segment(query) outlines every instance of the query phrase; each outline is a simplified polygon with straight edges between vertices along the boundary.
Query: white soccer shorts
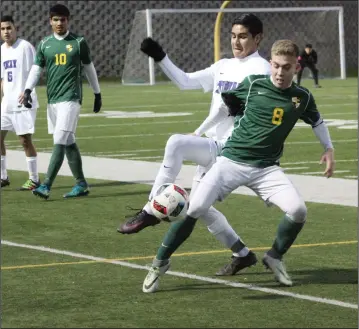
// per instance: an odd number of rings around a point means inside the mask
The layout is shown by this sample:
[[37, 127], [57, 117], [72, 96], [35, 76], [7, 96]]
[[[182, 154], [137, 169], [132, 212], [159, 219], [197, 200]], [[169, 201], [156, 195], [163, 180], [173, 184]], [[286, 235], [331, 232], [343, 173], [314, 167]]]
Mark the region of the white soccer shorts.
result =
[[65, 102], [62, 102], [54, 104], [48, 104], [47, 109], [48, 133], [53, 135], [55, 131], [66, 131], [74, 133], [76, 132], [81, 106], [79, 102], [69, 101]]
[[19, 136], [29, 134], [34, 134], [35, 130], [35, 123], [36, 119], [37, 111], [36, 109], [31, 109], [27, 110], [8, 112], [1, 112], [1, 130], [16, 132], [14, 133]]

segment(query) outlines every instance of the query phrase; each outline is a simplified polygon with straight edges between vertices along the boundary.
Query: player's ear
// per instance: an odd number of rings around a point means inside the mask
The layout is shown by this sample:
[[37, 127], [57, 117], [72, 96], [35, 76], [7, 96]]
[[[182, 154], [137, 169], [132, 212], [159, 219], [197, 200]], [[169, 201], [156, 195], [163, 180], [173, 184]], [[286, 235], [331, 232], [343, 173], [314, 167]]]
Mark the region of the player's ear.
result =
[[260, 33], [256, 35], [254, 39], [256, 44], [257, 44], [258, 47], [263, 38], [263, 33]]

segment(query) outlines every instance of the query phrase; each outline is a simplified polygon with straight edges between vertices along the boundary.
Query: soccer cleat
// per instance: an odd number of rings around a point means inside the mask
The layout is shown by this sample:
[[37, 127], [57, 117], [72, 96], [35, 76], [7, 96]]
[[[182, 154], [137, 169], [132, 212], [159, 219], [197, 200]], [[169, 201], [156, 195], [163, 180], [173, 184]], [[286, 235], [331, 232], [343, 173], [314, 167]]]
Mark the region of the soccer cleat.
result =
[[42, 184], [36, 188], [32, 190], [32, 192], [35, 196], [39, 196], [39, 197], [44, 199], [47, 200], [49, 198], [50, 194], [50, 189], [47, 185], [43, 184]]
[[9, 178], [8, 177], [5, 179], [1, 179], [1, 188], [4, 187], [11, 185], [10, 184]]
[[263, 258], [262, 261], [265, 267], [273, 272], [275, 276], [275, 279], [281, 284], [287, 286], [292, 286], [292, 281], [286, 271], [286, 269], [282, 260], [278, 259], [272, 257], [266, 253]]
[[80, 184], [76, 184], [71, 191], [63, 195], [63, 198], [73, 198], [77, 197], [86, 196], [89, 194], [89, 189], [87, 184], [86, 184], [78, 183]]
[[159, 286], [159, 277], [165, 274], [167, 270], [168, 270], [170, 266], [170, 261], [169, 263], [163, 266], [159, 267], [151, 267], [143, 283], [142, 291], [145, 293], [153, 293], [157, 291]]
[[150, 214], [149, 214], [144, 210], [140, 210], [132, 217], [128, 218], [126, 222], [119, 226], [117, 229], [118, 232], [124, 234], [131, 234], [136, 233], [142, 230], [148, 226], [153, 226], [158, 224], [162, 221]]
[[17, 190], [22, 191], [29, 190], [33, 190], [38, 187], [40, 186], [40, 181], [36, 182], [30, 179], [29, 179]]
[[227, 276], [234, 275], [241, 270], [242, 270], [248, 267], [254, 266], [257, 262], [258, 261], [256, 255], [251, 251], [249, 251], [248, 255], [244, 257], [239, 257], [233, 256], [231, 257], [231, 261], [230, 263], [226, 265], [215, 274], [218, 276]]

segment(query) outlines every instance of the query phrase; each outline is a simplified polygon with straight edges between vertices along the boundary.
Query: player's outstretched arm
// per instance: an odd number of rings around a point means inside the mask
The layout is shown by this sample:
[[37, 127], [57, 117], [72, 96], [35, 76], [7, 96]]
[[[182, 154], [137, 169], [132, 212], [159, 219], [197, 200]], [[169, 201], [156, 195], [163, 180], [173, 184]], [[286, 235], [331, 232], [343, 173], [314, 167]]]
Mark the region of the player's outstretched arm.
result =
[[209, 115], [195, 131], [192, 135], [200, 136], [207, 132], [210, 129], [225, 119], [229, 116], [228, 109], [225, 104], [223, 104], [220, 106], [209, 114]]
[[151, 38], [145, 38], [141, 44], [141, 51], [154, 59], [159, 65], [163, 71], [168, 77], [176, 86], [182, 90], [197, 89], [202, 89], [202, 88], [206, 91], [212, 90], [214, 86], [214, 72], [213, 65], [209, 68], [191, 73], [187, 73], [179, 68], [170, 60], [168, 56], [159, 43]]

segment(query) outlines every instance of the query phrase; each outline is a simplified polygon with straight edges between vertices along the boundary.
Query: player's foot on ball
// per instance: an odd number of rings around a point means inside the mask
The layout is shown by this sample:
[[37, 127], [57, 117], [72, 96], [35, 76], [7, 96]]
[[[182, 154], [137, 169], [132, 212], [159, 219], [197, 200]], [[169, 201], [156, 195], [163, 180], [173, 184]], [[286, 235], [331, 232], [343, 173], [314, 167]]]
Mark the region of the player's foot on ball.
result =
[[29, 179], [17, 190], [22, 191], [26, 191], [24, 190], [30, 191], [28, 190], [33, 190], [38, 187], [40, 186], [40, 181], [36, 182], [30, 179]]
[[1, 188], [7, 186], [11, 185], [10, 184], [9, 178], [8, 177], [5, 179], [1, 179]]
[[64, 198], [73, 198], [77, 197], [86, 196], [89, 194], [89, 188], [87, 184], [85, 183], [79, 183], [75, 185], [71, 191], [63, 195]]
[[131, 234], [136, 233], [140, 231], [149, 226], [153, 226], [159, 224], [161, 221], [154, 216], [150, 214], [149, 214], [144, 210], [140, 210], [132, 217], [128, 218], [125, 222], [126, 223], [121, 224], [117, 229], [118, 232], [124, 234]]
[[143, 283], [142, 291], [145, 293], [153, 293], [157, 291], [159, 286], [159, 277], [165, 274], [167, 270], [168, 270], [170, 266], [170, 262], [166, 264], [166, 265], [158, 267], [151, 267]]
[[39, 196], [39, 197], [44, 199], [47, 200], [49, 198], [50, 194], [50, 187], [49, 189], [48, 185], [42, 184], [36, 188], [32, 190], [32, 192], [35, 196]]
[[215, 274], [218, 276], [227, 276], [234, 275], [241, 270], [242, 270], [248, 267], [254, 266], [257, 262], [257, 258], [255, 254], [251, 251], [249, 251], [248, 255], [244, 257], [239, 257], [233, 256], [231, 257], [231, 261], [230, 263], [226, 265]]

